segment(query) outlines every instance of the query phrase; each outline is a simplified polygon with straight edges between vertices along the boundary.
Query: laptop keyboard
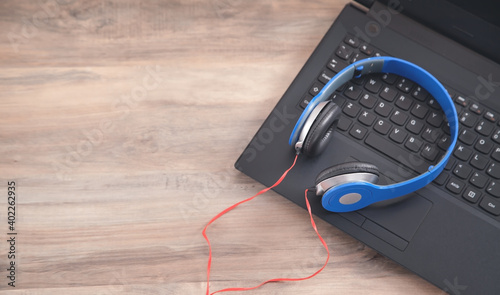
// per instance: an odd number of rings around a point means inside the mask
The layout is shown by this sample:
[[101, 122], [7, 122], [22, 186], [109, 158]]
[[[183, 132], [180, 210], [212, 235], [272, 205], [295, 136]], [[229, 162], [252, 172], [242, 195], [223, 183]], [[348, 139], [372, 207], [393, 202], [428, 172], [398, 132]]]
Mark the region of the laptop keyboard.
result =
[[[411, 80], [392, 74], [373, 74], [352, 80], [338, 89], [331, 99], [342, 108], [343, 112], [338, 124], [338, 131], [367, 146], [420, 174], [439, 161], [449, 146], [450, 133], [445, 116], [439, 105], [429, 93]], [[500, 115], [492, 111], [449, 88], [446, 88], [455, 103], [460, 123], [459, 139], [453, 154], [443, 172], [432, 182], [462, 201], [497, 220], [500, 220]], [[348, 34], [335, 51], [316, 80], [298, 104], [301, 109], [305, 108], [309, 102], [336, 73], [355, 61], [374, 56], [383, 56], [388, 55], [368, 44], [362, 42]]]

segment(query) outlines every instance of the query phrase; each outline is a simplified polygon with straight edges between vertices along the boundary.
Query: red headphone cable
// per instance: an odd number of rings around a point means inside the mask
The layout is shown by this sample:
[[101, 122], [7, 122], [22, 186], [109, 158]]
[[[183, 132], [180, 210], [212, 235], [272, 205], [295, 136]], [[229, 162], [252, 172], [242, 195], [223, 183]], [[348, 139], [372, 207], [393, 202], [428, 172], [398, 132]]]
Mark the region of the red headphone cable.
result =
[[305, 200], [308, 212], [310, 216], [311, 224], [319, 239], [327, 252], [327, 257], [323, 266], [310, 276], [299, 278], [276, 278], [265, 281], [258, 285], [253, 287], [243, 288], [229, 288], [223, 289], [210, 293], [209, 289], [210, 281], [210, 273], [212, 258], [212, 249], [211, 244], [206, 232], [210, 224], [214, 222], [225, 214], [234, 209], [238, 206], [251, 200], [275, 187], [282, 182], [290, 170], [294, 167], [298, 157], [298, 153], [294, 159], [293, 163], [273, 185], [262, 190], [253, 196], [251, 197], [236, 203], [222, 211], [210, 220], [202, 231], [203, 236], [207, 242], [209, 249], [209, 253], [207, 271], [207, 282], [206, 295], [210, 295], [223, 292], [232, 291], [245, 291], [255, 289], [269, 282], [288, 281], [298, 281], [310, 279], [320, 273], [326, 266], [330, 257], [330, 253], [327, 244], [319, 233], [313, 218], [309, 201], [307, 197], [308, 189], [305, 190]]

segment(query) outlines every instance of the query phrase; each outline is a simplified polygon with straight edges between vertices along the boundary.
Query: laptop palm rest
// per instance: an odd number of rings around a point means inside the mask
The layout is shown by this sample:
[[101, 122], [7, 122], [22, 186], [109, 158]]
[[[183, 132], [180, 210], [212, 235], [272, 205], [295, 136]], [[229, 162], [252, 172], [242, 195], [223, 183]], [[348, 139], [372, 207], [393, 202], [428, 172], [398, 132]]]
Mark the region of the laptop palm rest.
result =
[[[371, 233], [400, 250], [403, 251], [411, 240], [432, 207], [432, 202], [422, 197], [416, 192], [391, 200], [376, 203], [368, 207], [355, 212], [342, 213], [338, 214]], [[380, 173], [379, 178], [379, 184], [383, 185], [398, 182], [392, 178], [385, 173]], [[363, 162], [361, 160], [350, 156], [345, 161]]]
[[[373, 206], [355, 212], [345, 213], [338, 214], [354, 223], [388, 243], [402, 251], [403, 251], [411, 240], [432, 207], [432, 203], [428, 200], [415, 193], [413, 193], [404, 200], [384, 207]], [[398, 219], [398, 223], [393, 221]]]
[[[379, 202], [356, 212], [342, 213], [340, 215], [397, 248], [403, 251], [414, 236], [414, 235], [432, 207], [432, 202], [415, 192], [408, 195], [388, 201]], [[393, 179], [380, 172], [380, 184], [395, 183]], [[353, 157], [347, 157], [348, 161], [355, 161], [359, 162], [359, 160]]]

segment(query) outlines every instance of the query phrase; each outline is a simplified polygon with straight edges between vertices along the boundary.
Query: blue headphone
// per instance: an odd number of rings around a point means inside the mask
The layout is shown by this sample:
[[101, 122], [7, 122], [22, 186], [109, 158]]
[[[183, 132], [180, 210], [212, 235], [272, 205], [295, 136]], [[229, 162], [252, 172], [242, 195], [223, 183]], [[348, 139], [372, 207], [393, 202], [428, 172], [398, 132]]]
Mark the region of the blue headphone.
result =
[[336, 89], [353, 78], [372, 73], [392, 73], [412, 80], [427, 90], [436, 100], [443, 110], [449, 125], [451, 137], [451, 142], [446, 153], [436, 165], [430, 166], [426, 172], [409, 180], [389, 185], [377, 185], [379, 173], [378, 168], [372, 164], [355, 162], [342, 164], [325, 169], [316, 177], [316, 194], [322, 196], [322, 204], [325, 209], [334, 212], [347, 212], [357, 210], [377, 202], [395, 198], [411, 193], [422, 188], [435, 179], [443, 170], [455, 147], [459, 132], [458, 118], [453, 101], [446, 90], [437, 79], [420, 67], [407, 61], [391, 57], [375, 57], [358, 61], [345, 68], [332, 78], [316, 96], [309, 103], [296, 123], [289, 140], [289, 144], [295, 147], [297, 154], [301, 153], [310, 156], [319, 155], [326, 147], [330, 136], [337, 124], [341, 111], [340, 107], [329, 99]]

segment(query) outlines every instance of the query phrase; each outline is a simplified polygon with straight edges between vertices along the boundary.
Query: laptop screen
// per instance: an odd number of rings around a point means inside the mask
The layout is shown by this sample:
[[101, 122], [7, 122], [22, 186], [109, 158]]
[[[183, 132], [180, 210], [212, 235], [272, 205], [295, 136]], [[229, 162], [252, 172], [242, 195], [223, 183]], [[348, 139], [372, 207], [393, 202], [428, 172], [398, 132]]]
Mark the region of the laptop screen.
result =
[[500, 63], [500, 1], [496, 0], [387, 0], [380, 0], [383, 4], [394, 6], [394, 4], [399, 4], [403, 13], [430, 27], [456, 41], [497, 62]]

